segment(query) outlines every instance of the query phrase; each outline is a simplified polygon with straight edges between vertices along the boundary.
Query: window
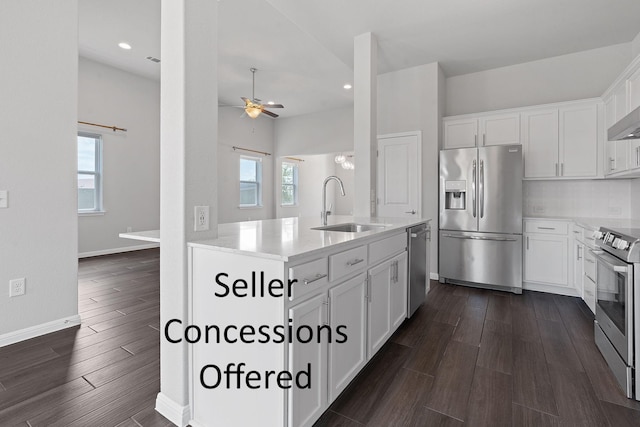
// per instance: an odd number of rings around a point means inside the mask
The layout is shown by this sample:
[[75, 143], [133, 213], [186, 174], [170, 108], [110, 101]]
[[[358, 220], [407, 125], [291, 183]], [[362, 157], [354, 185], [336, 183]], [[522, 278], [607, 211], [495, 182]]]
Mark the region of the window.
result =
[[297, 204], [298, 196], [298, 168], [297, 164], [282, 162], [282, 191], [281, 206], [294, 206]]
[[257, 207], [261, 206], [261, 201], [262, 164], [260, 158], [241, 156], [240, 159], [240, 207]]
[[101, 135], [80, 132], [77, 139], [78, 145], [78, 166], [77, 177], [78, 199], [78, 211], [82, 213], [98, 212], [102, 211], [102, 140]]

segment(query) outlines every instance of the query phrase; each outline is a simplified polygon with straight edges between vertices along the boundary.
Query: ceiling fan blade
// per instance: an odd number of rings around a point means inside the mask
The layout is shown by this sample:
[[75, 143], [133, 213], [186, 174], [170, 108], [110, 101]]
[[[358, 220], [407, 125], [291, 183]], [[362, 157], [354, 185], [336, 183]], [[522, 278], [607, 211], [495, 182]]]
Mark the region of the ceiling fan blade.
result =
[[263, 109], [262, 112], [267, 115], [271, 117], [276, 118], [280, 116], [276, 114], [265, 109]]
[[266, 107], [271, 108], [283, 108], [285, 107], [281, 104], [267, 104]]

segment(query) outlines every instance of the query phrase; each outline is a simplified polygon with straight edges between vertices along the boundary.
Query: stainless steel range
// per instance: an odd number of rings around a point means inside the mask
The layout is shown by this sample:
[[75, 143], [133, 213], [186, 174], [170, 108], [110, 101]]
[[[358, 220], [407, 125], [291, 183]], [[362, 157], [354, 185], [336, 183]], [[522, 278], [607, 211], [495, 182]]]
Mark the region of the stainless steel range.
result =
[[640, 326], [640, 266], [640, 229], [630, 228], [622, 228], [612, 229], [600, 226], [599, 231], [595, 232], [596, 243], [602, 249], [593, 251], [597, 261], [597, 297], [595, 331], [595, 340], [598, 347], [628, 398], [640, 399]]

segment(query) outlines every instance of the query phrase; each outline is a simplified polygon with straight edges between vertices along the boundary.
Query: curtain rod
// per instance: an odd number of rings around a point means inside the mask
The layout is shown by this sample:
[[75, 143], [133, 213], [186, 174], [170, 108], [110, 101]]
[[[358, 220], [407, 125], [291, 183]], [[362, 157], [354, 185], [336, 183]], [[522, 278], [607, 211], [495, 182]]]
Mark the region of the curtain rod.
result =
[[270, 156], [271, 154], [271, 153], [244, 148], [236, 146], [234, 146], [232, 147], [234, 151], [237, 150], [241, 150], [256, 153], [262, 154], [266, 156]]
[[125, 132], [128, 130], [124, 128], [120, 128], [115, 126], [111, 126], [93, 123], [81, 121], [78, 121], [79, 124], [83, 124], [93, 126], [105, 128], [113, 130], [114, 132], [117, 131], [121, 131]]
[[283, 157], [286, 159], [292, 160], [300, 162], [304, 162], [306, 160], [302, 159], [293, 157]]

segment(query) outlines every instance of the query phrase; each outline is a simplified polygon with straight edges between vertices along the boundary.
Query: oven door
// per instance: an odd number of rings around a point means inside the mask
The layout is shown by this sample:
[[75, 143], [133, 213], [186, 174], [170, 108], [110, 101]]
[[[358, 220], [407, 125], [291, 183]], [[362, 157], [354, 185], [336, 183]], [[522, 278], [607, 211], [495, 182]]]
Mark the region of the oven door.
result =
[[597, 261], [597, 294], [596, 319], [609, 340], [629, 367], [633, 361], [633, 348], [632, 344], [633, 334], [633, 266], [603, 251], [593, 251]]

